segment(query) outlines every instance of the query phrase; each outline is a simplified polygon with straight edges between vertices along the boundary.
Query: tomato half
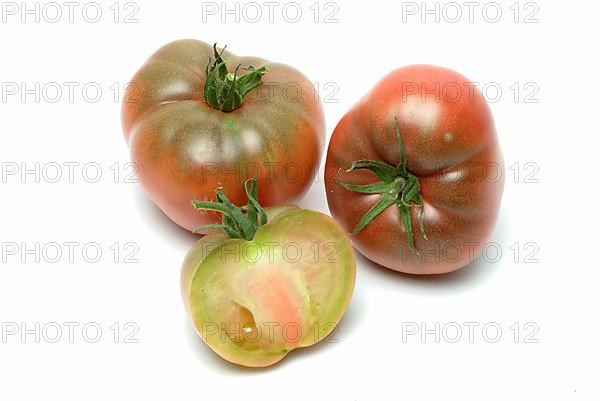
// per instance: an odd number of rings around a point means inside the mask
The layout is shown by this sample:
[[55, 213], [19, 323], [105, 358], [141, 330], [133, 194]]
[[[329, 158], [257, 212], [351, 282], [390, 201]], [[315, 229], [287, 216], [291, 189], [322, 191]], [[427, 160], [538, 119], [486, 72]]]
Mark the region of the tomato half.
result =
[[293, 202], [303, 196], [312, 182], [318, 166], [324, 142], [325, 128], [322, 107], [306, 77], [292, 67], [252, 57], [239, 57], [197, 40], [181, 40], [166, 45], [151, 56], [131, 80], [122, 107], [123, 128], [133, 162], [137, 165], [139, 180], [153, 201], [176, 223], [191, 231], [218, 218], [213, 214], [201, 214], [189, 206], [192, 200], [215, 199], [215, 189], [221, 186], [235, 203], [244, 201], [244, 181], [256, 176], [262, 189], [260, 200], [265, 206]]
[[491, 111], [480, 91], [465, 77], [448, 69], [426, 65], [415, 65], [393, 71], [343, 117], [333, 133], [328, 150], [325, 172], [325, 184], [330, 211], [346, 230], [351, 231], [354, 246], [369, 259], [390, 269], [413, 274], [433, 274], [449, 272], [467, 265], [479, 255], [490, 235], [498, 215], [504, 184], [504, 166]]
[[355, 285], [356, 262], [351, 243], [343, 229], [330, 217], [318, 212], [300, 209], [294, 206], [278, 206], [262, 209], [255, 201], [254, 188], [248, 190], [249, 204], [243, 209], [233, 206], [223, 193], [218, 193], [219, 203], [194, 202], [199, 209], [218, 211], [224, 214], [223, 224], [211, 225], [213, 231], [198, 241], [187, 255], [182, 268], [181, 285], [184, 303], [198, 333], [215, 352], [228, 361], [250, 367], [261, 367], [276, 363], [294, 349], [309, 346], [322, 340], [336, 328], [348, 305]]

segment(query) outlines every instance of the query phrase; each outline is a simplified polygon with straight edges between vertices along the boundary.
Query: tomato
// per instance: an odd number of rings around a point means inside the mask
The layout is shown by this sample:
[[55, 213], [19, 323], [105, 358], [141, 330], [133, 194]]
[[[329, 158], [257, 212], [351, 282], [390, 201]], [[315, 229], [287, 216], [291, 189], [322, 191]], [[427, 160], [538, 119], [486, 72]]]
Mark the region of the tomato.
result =
[[239, 57], [196, 40], [180, 40], [166, 45], [153, 54], [135, 75], [128, 86], [122, 107], [122, 124], [133, 162], [137, 165], [139, 180], [151, 198], [165, 214], [182, 227], [192, 230], [201, 225], [216, 221], [214, 214], [201, 214], [188, 206], [193, 199], [214, 199], [214, 188], [221, 185], [234, 202], [244, 202], [244, 181], [255, 176], [263, 189], [260, 200], [265, 206], [293, 202], [303, 196], [312, 182], [318, 166], [324, 145], [325, 126], [322, 108], [307, 78], [294, 68], [253, 57]]
[[342, 118], [333, 133], [328, 150], [325, 172], [326, 193], [331, 214], [346, 230], [351, 231], [354, 247], [372, 261], [391, 269], [412, 274], [434, 274], [450, 272], [468, 264], [480, 254], [495, 224], [504, 187], [504, 165], [490, 108], [480, 92], [467, 78], [448, 69], [426, 65], [416, 65], [395, 70], [384, 78]]
[[218, 202], [194, 202], [198, 209], [217, 211], [224, 215], [222, 224], [213, 224], [200, 230], [212, 229], [211, 233], [198, 241], [188, 253], [182, 266], [181, 285], [184, 303], [197, 331], [207, 345], [223, 358], [233, 363], [251, 367], [261, 367], [271, 365], [282, 359], [293, 349], [312, 345], [322, 340], [333, 331], [347, 308], [355, 285], [356, 263], [351, 243], [343, 229], [330, 217], [318, 212], [300, 209], [294, 206], [281, 206], [262, 208], [256, 201], [256, 181], [246, 186], [249, 203], [243, 208], [235, 207], [222, 191], [217, 194]]

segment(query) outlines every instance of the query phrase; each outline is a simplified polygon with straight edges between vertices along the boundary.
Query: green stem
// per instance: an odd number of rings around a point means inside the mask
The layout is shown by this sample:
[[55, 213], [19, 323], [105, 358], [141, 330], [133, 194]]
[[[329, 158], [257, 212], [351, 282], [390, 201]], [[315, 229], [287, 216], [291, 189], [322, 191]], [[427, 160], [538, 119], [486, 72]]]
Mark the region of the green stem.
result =
[[267, 216], [265, 211], [259, 203], [258, 200], [257, 180], [254, 178], [245, 182], [245, 188], [248, 201], [247, 205], [240, 207], [234, 205], [227, 197], [221, 189], [216, 192], [217, 202], [203, 201], [193, 201], [192, 203], [195, 208], [199, 210], [218, 212], [222, 214], [222, 222], [203, 226], [195, 230], [196, 233], [209, 229], [222, 229], [232, 238], [237, 238], [244, 239], [248, 241], [252, 240], [258, 228], [267, 223]]
[[412, 206], [420, 207], [419, 222], [420, 232], [424, 239], [428, 240], [423, 224], [424, 204], [420, 194], [420, 184], [418, 178], [407, 170], [407, 155], [401, 135], [398, 119], [396, 116], [394, 120], [395, 125], [398, 151], [400, 160], [397, 166], [376, 160], [358, 160], [353, 163], [348, 172], [356, 170], [369, 170], [378, 177], [379, 181], [373, 184], [357, 185], [339, 181], [340, 185], [350, 191], [365, 194], [380, 194], [381, 198], [372, 208], [363, 215], [352, 233], [353, 235], [357, 234], [388, 208], [395, 204], [399, 211], [406, 236], [409, 248], [415, 249], [411, 215], [410, 210]]
[[258, 69], [252, 66], [243, 67], [243, 69], [250, 72], [240, 77], [239, 72], [241, 65], [237, 66], [233, 73], [229, 72], [227, 62], [222, 58], [225, 48], [219, 52], [215, 43], [213, 47], [214, 53], [214, 60], [210, 60], [206, 68], [206, 80], [203, 92], [205, 101], [212, 107], [223, 112], [230, 112], [236, 110], [241, 106], [246, 95], [255, 88], [262, 84], [262, 78], [267, 72], [267, 68], [264, 66]]

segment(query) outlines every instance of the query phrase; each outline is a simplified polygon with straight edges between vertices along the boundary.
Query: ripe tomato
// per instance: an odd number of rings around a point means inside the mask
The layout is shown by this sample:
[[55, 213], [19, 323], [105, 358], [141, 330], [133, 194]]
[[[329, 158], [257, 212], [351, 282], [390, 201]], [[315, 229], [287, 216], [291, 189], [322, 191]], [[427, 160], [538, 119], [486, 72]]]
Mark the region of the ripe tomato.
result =
[[[201, 214], [189, 206], [193, 199], [214, 199], [215, 188], [222, 186], [234, 202], [242, 202], [244, 198], [244, 181], [256, 176], [262, 188], [261, 202], [266, 205], [294, 202], [305, 194], [317, 169], [324, 143], [324, 118], [322, 108], [307, 78], [294, 68], [253, 57], [239, 57], [196, 40], [181, 40], [166, 45], [151, 56], [131, 80], [122, 107], [123, 128], [133, 161], [137, 165], [139, 180], [153, 201], [175, 222], [188, 230], [215, 221], [215, 214]], [[236, 69], [230, 72], [228, 65]]]
[[393, 71], [343, 117], [333, 133], [328, 151], [325, 173], [326, 192], [331, 213], [348, 231], [353, 231], [353, 245], [369, 259], [390, 269], [413, 274], [436, 274], [457, 270], [470, 262], [480, 253], [496, 222], [504, 184], [504, 167], [491, 112], [483, 96], [471, 82], [456, 72], [435, 66], [415, 65]]
[[348, 306], [355, 284], [355, 257], [350, 241], [344, 231], [329, 217], [321, 213], [288, 206], [261, 208], [256, 201], [255, 183], [247, 185], [249, 202], [244, 208], [236, 208], [221, 191], [217, 196], [219, 202], [194, 202], [197, 208], [224, 213], [223, 224], [214, 224], [207, 228], [215, 230], [197, 242], [187, 255], [182, 268], [181, 285], [184, 302], [199, 335], [215, 352], [228, 361], [245, 366], [256, 367], [268, 366], [281, 360], [292, 349], [309, 346], [322, 340], [333, 331]]

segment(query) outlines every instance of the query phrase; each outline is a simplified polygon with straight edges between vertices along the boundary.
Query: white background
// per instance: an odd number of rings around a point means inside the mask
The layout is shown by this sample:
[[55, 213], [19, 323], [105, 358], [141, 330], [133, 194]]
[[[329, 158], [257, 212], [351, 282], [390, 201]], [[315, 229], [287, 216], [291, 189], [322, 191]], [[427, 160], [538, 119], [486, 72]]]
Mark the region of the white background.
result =
[[[469, 22], [469, 9], [459, 1], [463, 19], [452, 24], [457, 9], [439, 4], [439, 23], [430, 15], [408, 15], [406, 2], [337, 1], [337, 7], [316, 3], [321, 11], [315, 23], [314, 1], [298, 1], [303, 13], [299, 23], [285, 21], [282, 0], [270, 23], [266, 6], [260, 22], [235, 21], [235, 16], [204, 15], [201, 1], [137, 2], [136, 23], [122, 23], [127, 13], [136, 9], [121, 2], [117, 24], [112, 1], [100, 3], [103, 13], [99, 23], [84, 20], [81, 2], [70, 23], [66, 5], [60, 22], [49, 23], [56, 11], [47, 8], [37, 23], [31, 14], [22, 23], [22, 4], [15, 16], [3, 13], [0, 25], [0, 80], [4, 86], [78, 82], [72, 103], [66, 86], [59, 102], [51, 103], [54, 93], [6, 96], [0, 104], [0, 159], [5, 174], [18, 166], [17, 174], [3, 176], [0, 185], [0, 240], [3, 250], [0, 272], [0, 318], [4, 336], [0, 344], [0, 398], [13, 400], [200, 399], [250, 400], [501, 399], [598, 399], [598, 264], [596, 259], [598, 112], [598, 3], [589, 1], [518, 3], [519, 15], [515, 16], [514, 1], [498, 2], [503, 16], [494, 24], [495, 9], [481, 1]], [[118, 87], [122, 88], [151, 53], [171, 40], [189, 37], [228, 45], [236, 54], [254, 55], [295, 66], [322, 87], [329, 82], [339, 89], [325, 105], [329, 134], [346, 111], [386, 73], [400, 66], [416, 63], [433, 63], [455, 69], [475, 81], [501, 88], [502, 96], [489, 92], [507, 168], [505, 193], [498, 224], [491, 240], [500, 246], [503, 256], [496, 262], [481, 260], [456, 273], [441, 277], [417, 278], [391, 273], [359, 257], [357, 284], [353, 299], [333, 343], [323, 343], [308, 350], [296, 351], [271, 369], [249, 370], [225, 363], [202, 343], [184, 313], [179, 292], [179, 271], [182, 258], [196, 239], [166, 219], [145, 196], [139, 184], [125, 182], [128, 151], [121, 131]], [[307, 208], [328, 211], [321, 178], [300, 205]], [[63, 258], [55, 264], [49, 260], [53, 255], [26, 254], [38, 244], [42, 248], [61, 243]], [[22, 167], [34, 168], [37, 161], [52, 179], [61, 164], [63, 178], [57, 183], [22, 172]], [[84, 244], [97, 244], [103, 251], [99, 262], [90, 264], [81, 255]], [[434, 334], [403, 337], [408, 326], [433, 329], [440, 323], [439, 343]], [[85, 98], [80, 89], [90, 82], [104, 91], [96, 104]], [[96, 170], [81, 171], [87, 162], [99, 165], [103, 176], [97, 184], [88, 182]], [[89, 338], [101, 327], [100, 341], [92, 344], [81, 332], [86, 323]], [[462, 338], [453, 344], [453, 323], [463, 327]], [[73, 264], [69, 260], [67, 242], [77, 242]], [[33, 334], [22, 335], [23, 327], [34, 330], [40, 324], [39, 344]], [[72, 184], [65, 163], [77, 163]], [[54, 344], [55, 324], [63, 327], [62, 338]], [[77, 323], [72, 343], [65, 324]], [[325, 16], [335, 10], [336, 23], [324, 23]], [[468, 322], [476, 324], [473, 341], [469, 341]], [[497, 326], [503, 330], [497, 342], [491, 342]], [[526, 16], [537, 9], [533, 23], [524, 23]], [[123, 263], [132, 250], [137, 263]], [[491, 326], [485, 338], [482, 327]]]

